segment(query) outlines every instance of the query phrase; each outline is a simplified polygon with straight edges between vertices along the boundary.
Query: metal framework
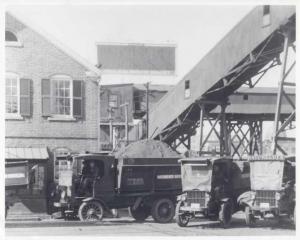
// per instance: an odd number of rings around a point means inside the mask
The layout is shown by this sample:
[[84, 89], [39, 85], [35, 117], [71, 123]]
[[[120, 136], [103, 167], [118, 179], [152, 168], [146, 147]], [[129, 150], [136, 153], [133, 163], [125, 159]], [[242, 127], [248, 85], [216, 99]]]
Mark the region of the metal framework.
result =
[[230, 136], [231, 152], [230, 151], [231, 156], [241, 159], [245, 153], [247, 155], [262, 154], [262, 125], [263, 121], [258, 119], [259, 120], [244, 120], [232, 121], [228, 122], [228, 126], [229, 130], [228, 131]]
[[[295, 142], [295, 138], [282, 137], [280, 134], [295, 127], [291, 124], [295, 119], [296, 112], [296, 108], [294, 103], [287, 94], [285, 90], [286, 87], [296, 87], [295, 83], [286, 81], [287, 77], [292, 70], [296, 64], [295, 60], [287, 70], [287, 62], [289, 50], [290, 47], [296, 53], [296, 47], [293, 43], [293, 38], [291, 37], [292, 31], [291, 33], [291, 28], [283, 28], [281, 32], [284, 38], [284, 41], [281, 71], [278, 87], [277, 100], [275, 116], [274, 123], [274, 134], [272, 144], [272, 150], [273, 154], [277, 154], [278, 149], [282, 154], [286, 155], [288, 154], [280, 144], [281, 141], [290, 141]], [[290, 114], [287, 119], [282, 119], [281, 114], [281, 109], [282, 103], [284, 99], [289, 103], [293, 110]]]

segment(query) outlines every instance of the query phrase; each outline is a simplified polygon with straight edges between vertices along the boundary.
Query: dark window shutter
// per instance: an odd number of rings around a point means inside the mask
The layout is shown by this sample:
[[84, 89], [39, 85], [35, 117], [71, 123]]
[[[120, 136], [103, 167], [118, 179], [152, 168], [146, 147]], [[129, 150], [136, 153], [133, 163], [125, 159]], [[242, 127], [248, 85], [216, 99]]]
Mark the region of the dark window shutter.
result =
[[73, 117], [79, 118], [83, 118], [83, 109], [84, 105], [83, 101], [84, 95], [84, 85], [83, 81], [79, 80], [74, 80], [73, 83]]
[[31, 116], [31, 80], [29, 79], [20, 79], [20, 114], [23, 116]]
[[50, 79], [42, 79], [41, 89], [42, 97], [42, 115], [45, 116], [50, 116], [51, 114], [51, 101], [50, 84]]

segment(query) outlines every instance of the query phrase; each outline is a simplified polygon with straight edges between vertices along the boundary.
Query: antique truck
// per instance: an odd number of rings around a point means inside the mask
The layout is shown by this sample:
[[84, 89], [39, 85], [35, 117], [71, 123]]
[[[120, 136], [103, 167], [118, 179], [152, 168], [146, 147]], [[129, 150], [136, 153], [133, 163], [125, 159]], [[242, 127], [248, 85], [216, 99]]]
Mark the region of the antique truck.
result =
[[240, 193], [250, 188], [249, 177], [246, 166], [243, 171], [230, 157], [199, 157], [195, 158], [180, 159], [181, 169], [183, 194], [178, 197], [178, 202], [176, 208], [176, 222], [181, 227], [185, 227], [191, 219], [203, 216], [210, 219], [219, 219], [219, 220], [223, 227], [228, 227], [231, 221], [231, 217], [233, 213], [239, 210], [236, 201], [236, 200]]
[[73, 215], [78, 216], [81, 221], [93, 221], [102, 219], [105, 211], [109, 211], [110, 209], [129, 208], [132, 216], [138, 221], [142, 221], [151, 215], [156, 222], [163, 223], [169, 222], [174, 218], [176, 201], [176, 196], [180, 194], [182, 190], [180, 175], [180, 165], [177, 158], [117, 158], [113, 156], [97, 154], [77, 154], [69, 157], [65, 166], [59, 173], [59, 180], [55, 190], [52, 195], [54, 206], [62, 211], [66, 215]]
[[288, 216], [295, 221], [295, 163], [294, 158], [286, 158], [283, 156], [278, 156], [274, 155], [272, 156], [255, 156], [249, 157], [250, 169], [251, 190], [240, 195], [238, 199], [238, 204], [244, 209], [246, 224], [250, 227], [254, 225], [256, 219], [260, 218], [264, 219], [267, 215], [271, 214], [279, 221], [283, 215]]
[[14, 162], [6, 163], [5, 176], [5, 219], [7, 216], [9, 208], [15, 204], [15, 203], [20, 201], [18, 194], [20, 191], [24, 191], [24, 189], [27, 189], [29, 184], [30, 179], [28, 177], [28, 162], [26, 161], [17, 161], [19, 162]]

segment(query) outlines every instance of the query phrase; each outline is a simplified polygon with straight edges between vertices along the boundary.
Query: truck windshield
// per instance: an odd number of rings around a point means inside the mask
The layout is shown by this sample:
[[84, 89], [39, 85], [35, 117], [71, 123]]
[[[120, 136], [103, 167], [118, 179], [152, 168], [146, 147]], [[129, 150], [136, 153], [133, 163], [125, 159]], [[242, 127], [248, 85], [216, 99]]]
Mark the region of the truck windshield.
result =
[[251, 188], [254, 190], [277, 190], [281, 189], [283, 176], [284, 162], [282, 161], [266, 161], [260, 160], [262, 161], [256, 161], [250, 162], [250, 172]]
[[182, 181], [183, 189], [186, 190], [190, 190], [197, 189], [205, 191], [210, 191], [211, 185], [211, 177], [212, 173], [211, 166], [206, 165], [202, 164], [196, 165], [186, 164], [182, 166]]

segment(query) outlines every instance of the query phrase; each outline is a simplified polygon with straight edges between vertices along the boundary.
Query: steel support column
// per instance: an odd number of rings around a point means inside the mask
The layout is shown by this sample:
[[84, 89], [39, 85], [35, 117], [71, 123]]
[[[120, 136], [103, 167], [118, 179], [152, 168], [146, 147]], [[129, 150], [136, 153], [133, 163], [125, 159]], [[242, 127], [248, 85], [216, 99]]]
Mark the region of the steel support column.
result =
[[[221, 109], [217, 116], [213, 116], [206, 111], [206, 106], [212, 104], [211, 100], [208, 102], [206, 101], [200, 101], [199, 104], [200, 111], [199, 128], [200, 128], [199, 155], [209, 154], [211, 155], [218, 154], [221, 156], [229, 154], [228, 141], [228, 134], [226, 120], [225, 111], [227, 104], [226, 102], [213, 102]], [[214, 150], [210, 149], [205, 150], [205, 146], [207, 146], [210, 139], [213, 133], [216, 135], [219, 146], [219, 151]], [[209, 124], [208, 132], [204, 138], [203, 126], [204, 126], [204, 121]], [[219, 129], [217, 129], [218, 123], [219, 125]]]
[[[295, 52], [295, 47], [290, 41], [290, 33], [289, 29], [285, 29], [283, 33], [284, 39], [283, 58], [282, 62], [280, 78], [278, 84], [278, 88], [276, 108], [275, 114], [274, 125], [274, 133], [272, 141], [272, 153], [277, 154], [278, 149], [282, 154], [287, 155], [284, 149], [280, 146], [279, 141], [282, 140], [295, 141], [295, 139], [290, 138], [286, 138], [279, 136], [282, 133], [287, 130], [289, 126], [291, 126], [292, 122], [295, 118], [295, 105], [294, 105], [285, 91], [285, 87], [295, 87], [295, 83], [289, 83], [285, 81], [288, 75], [295, 66], [295, 61], [287, 71], [287, 62], [289, 47], [291, 46]], [[284, 120], [281, 119], [281, 106], [284, 97], [289, 104], [290, 104], [293, 110], [288, 118]]]
[[229, 135], [231, 136], [230, 143], [231, 141], [231, 156], [236, 157], [242, 160], [243, 154], [249, 155], [262, 154], [262, 120], [240, 120], [236, 121], [232, 121], [228, 122]]

